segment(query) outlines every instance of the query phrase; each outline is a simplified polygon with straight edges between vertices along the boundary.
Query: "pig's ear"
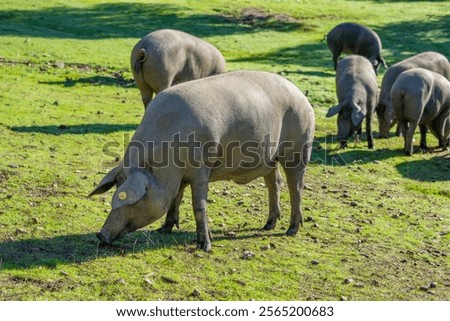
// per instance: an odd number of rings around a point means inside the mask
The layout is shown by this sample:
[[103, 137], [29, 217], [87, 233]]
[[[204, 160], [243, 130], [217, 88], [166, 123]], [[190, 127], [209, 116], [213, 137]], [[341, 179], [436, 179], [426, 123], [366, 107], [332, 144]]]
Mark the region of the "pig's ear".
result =
[[150, 177], [145, 173], [141, 171], [137, 171], [130, 174], [124, 183], [119, 187], [118, 187], [113, 196], [112, 203], [112, 208], [115, 209], [127, 205], [131, 205], [139, 201], [146, 193], [148, 187], [150, 183]]
[[337, 114], [342, 110], [342, 106], [344, 105], [340, 104], [336, 105], [338, 106], [331, 107], [328, 111], [326, 115], [326, 117], [331, 117]]
[[119, 168], [117, 167], [115, 168], [114, 168], [108, 173], [105, 176], [95, 189], [89, 194], [89, 197], [93, 195], [104, 193], [108, 191], [110, 189], [115, 185], [117, 180], [117, 176], [119, 172]]
[[359, 125], [364, 118], [366, 114], [361, 111], [361, 107], [356, 104], [353, 104], [352, 109], [353, 109], [352, 112], [351, 117], [353, 125], [355, 126]]

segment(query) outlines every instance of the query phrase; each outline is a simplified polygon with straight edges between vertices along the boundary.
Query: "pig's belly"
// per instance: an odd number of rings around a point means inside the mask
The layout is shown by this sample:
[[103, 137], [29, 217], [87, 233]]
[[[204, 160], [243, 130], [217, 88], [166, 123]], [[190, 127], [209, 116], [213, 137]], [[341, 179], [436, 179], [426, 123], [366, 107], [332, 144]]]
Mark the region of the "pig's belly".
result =
[[274, 163], [270, 164], [261, 164], [257, 166], [253, 166], [249, 167], [244, 166], [236, 168], [231, 168], [221, 167], [213, 169], [210, 177], [210, 181], [232, 180], [239, 184], [246, 184], [257, 178], [262, 177], [268, 174], [274, 167]]

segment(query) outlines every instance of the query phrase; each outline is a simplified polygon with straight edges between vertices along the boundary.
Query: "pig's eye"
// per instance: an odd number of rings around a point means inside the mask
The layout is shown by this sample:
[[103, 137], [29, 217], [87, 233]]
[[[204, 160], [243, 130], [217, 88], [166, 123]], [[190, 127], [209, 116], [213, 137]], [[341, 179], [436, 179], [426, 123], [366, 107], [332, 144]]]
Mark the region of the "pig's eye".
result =
[[117, 177], [117, 178], [116, 186], [118, 187], [120, 186], [124, 183], [126, 179], [123, 177]]

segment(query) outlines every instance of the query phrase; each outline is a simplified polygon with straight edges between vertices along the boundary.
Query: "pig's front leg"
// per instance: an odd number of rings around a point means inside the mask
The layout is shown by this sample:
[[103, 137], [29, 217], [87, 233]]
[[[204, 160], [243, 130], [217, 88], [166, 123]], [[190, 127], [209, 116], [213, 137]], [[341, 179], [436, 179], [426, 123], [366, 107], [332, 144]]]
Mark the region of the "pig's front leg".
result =
[[172, 204], [166, 216], [166, 219], [164, 223], [158, 230], [158, 231], [162, 233], [169, 234], [171, 233], [174, 225], [179, 229], [179, 209], [182, 199], [184, 191], [187, 185], [186, 183], [182, 183], [180, 186], [178, 193]]
[[191, 182], [192, 194], [192, 204], [196, 222], [197, 240], [197, 248], [209, 252], [211, 249], [211, 233], [208, 226], [207, 211], [207, 197], [209, 178], [210, 171], [205, 169], [206, 170], [199, 170], [199, 174], [195, 176]]

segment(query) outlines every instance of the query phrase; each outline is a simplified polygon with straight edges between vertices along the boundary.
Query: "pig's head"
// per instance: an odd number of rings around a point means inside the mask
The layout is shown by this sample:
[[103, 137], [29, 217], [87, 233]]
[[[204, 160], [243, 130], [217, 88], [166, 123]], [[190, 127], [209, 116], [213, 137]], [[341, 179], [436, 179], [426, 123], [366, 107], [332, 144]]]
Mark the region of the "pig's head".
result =
[[379, 124], [379, 137], [382, 138], [388, 138], [389, 132], [392, 126], [395, 125], [395, 113], [392, 106], [391, 102], [380, 99], [380, 100], [376, 108], [376, 111]]
[[381, 65], [385, 68], [387, 69], [388, 67], [384, 59], [379, 55], [378, 56], [369, 58], [369, 59], [372, 64], [374, 68], [375, 74], [378, 75], [379, 68]]
[[340, 148], [346, 148], [348, 139], [352, 134], [360, 128], [363, 118], [364, 120], [365, 115], [360, 106], [354, 103], [344, 101], [336, 106], [330, 108], [327, 113], [325, 117], [331, 117], [338, 114], [337, 121], [338, 129], [337, 138], [340, 143]]
[[378, 60], [374, 59], [375, 60], [371, 60], [371, 62], [373, 66], [375, 74], [378, 75], [379, 69], [381, 64]]
[[132, 232], [147, 225], [152, 223], [160, 218], [167, 212], [168, 206], [168, 202], [167, 198], [163, 197], [161, 188], [152, 174], [144, 170], [140, 170], [130, 171], [126, 176], [123, 170], [118, 167], [110, 171], [90, 194], [89, 196], [106, 192], [117, 184], [117, 189], [114, 194], [112, 200], [112, 208], [101, 230], [96, 236], [104, 243], [109, 244], [127, 233]]

